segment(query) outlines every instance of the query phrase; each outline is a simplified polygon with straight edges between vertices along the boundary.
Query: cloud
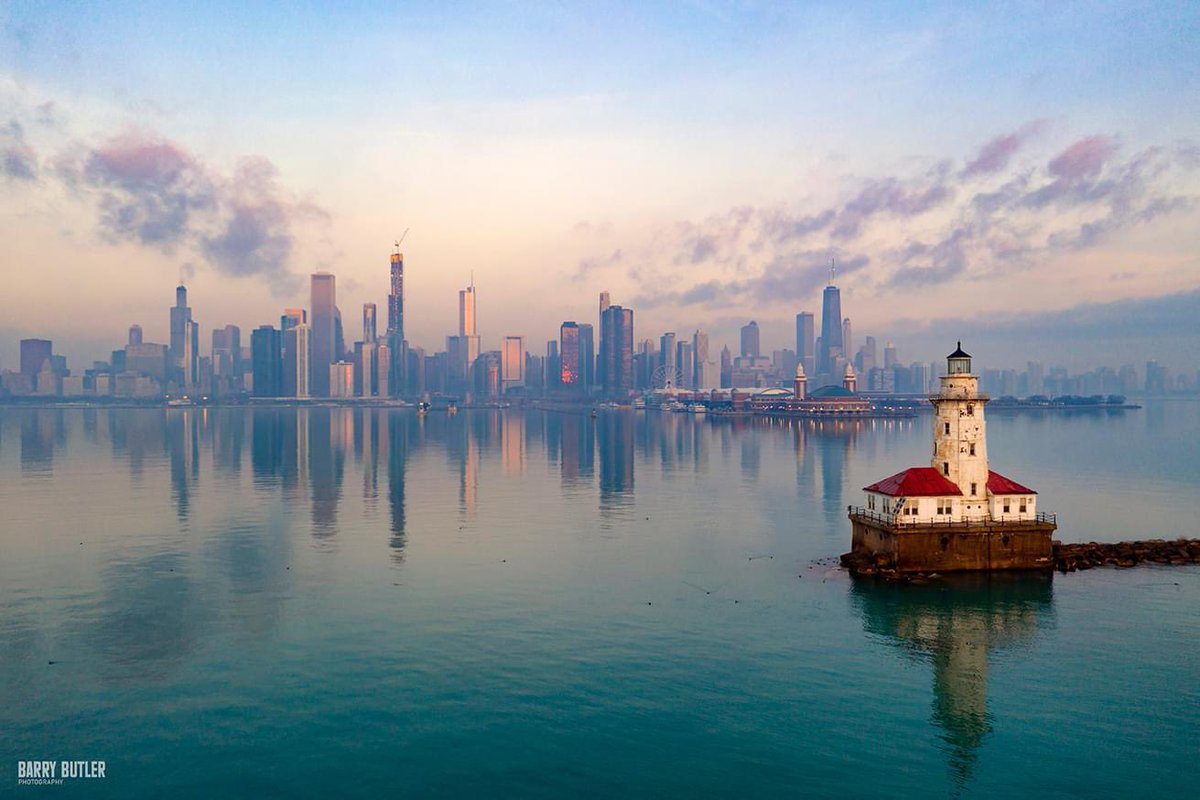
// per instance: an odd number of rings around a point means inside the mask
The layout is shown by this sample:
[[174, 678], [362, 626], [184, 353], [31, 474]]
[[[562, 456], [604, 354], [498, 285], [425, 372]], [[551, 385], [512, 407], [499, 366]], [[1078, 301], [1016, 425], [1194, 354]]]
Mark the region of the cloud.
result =
[[6, 179], [29, 182], [36, 180], [39, 171], [37, 155], [34, 149], [25, 141], [23, 126], [14, 118], [7, 125], [0, 129], [0, 174]]
[[[724, 280], [712, 279], [694, 284], [685, 289], [645, 292], [633, 300], [634, 307], [654, 308], [666, 305], [718, 307], [729, 306], [742, 301], [763, 304], [804, 299], [828, 280], [830, 268], [829, 251], [821, 250], [788, 254], [775, 259], [766, 265], [760, 274], [749, 278]], [[837, 260], [838, 275], [847, 275], [866, 268], [871, 261], [867, 256], [859, 254]]]
[[297, 231], [302, 224], [329, 221], [329, 213], [284, 188], [275, 164], [260, 155], [241, 159], [232, 174], [227, 174], [178, 143], [147, 131], [129, 130], [94, 145], [76, 142], [56, 156], [54, 175], [76, 194], [94, 201], [99, 235], [110, 243], [133, 242], [172, 255], [183, 249], [200, 255], [206, 263], [227, 275], [260, 277], [280, 289], [293, 285], [291, 270]]
[[886, 213], [901, 217], [911, 217], [929, 211], [952, 198], [953, 190], [941, 182], [925, 185], [906, 186], [896, 177], [871, 180], [854, 198], [847, 203], [838, 215], [832, 232], [834, 236], [843, 239], [857, 237], [864, 223], [874, 215]]
[[578, 263], [572, 279], [577, 282], [583, 280], [596, 271], [601, 271], [620, 262], [622, 255], [621, 249], [616, 249], [609, 255], [605, 257], [581, 259]]
[[1044, 131], [1047, 126], [1046, 120], [1034, 120], [1024, 125], [1016, 131], [996, 137], [984, 145], [973, 160], [968, 163], [961, 174], [965, 177], [970, 177], [995, 173], [1007, 167], [1012, 157], [1028, 140]]
[[[1199, 207], [1200, 199], [1189, 176], [1200, 167], [1200, 147], [1191, 142], [1146, 148], [1123, 157], [1118, 141], [1102, 135], [1084, 136], [1033, 166], [1012, 167], [1014, 154], [1033, 144], [1049, 124], [1036, 119], [989, 141], [956, 168], [953, 161], [940, 158], [913, 172], [841, 180], [843, 200], [812, 208], [800, 206], [737, 206], [699, 221], [678, 221], [659, 226], [640, 239], [623, 241], [622, 260], [632, 265], [628, 277], [641, 288], [635, 303], [651, 308], [673, 304], [715, 309], [791, 302], [813, 297], [825, 280], [831, 251], [848, 249], [853, 259], [839, 256], [840, 278], [874, 292], [996, 278], [1042, 265], [1058, 253], [1085, 250], [1134, 227]], [[583, 258], [576, 280], [611, 259]]]
[[328, 220], [328, 215], [318, 207], [293, 200], [280, 185], [278, 169], [264, 157], [242, 159], [226, 190], [223, 219], [214, 233], [201, 237], [201, 248], [208, 260], [229, 274], [278, 276], [286, 272], [293, 249], [292, 223], [301, 219]]
[[1116, 152], [1117, 146], [1108, 136], [1090, 136], [1076, 142], [1048, 163], [1048, 170], [1050, 174], [1068, 181], [1074, 181], [1095, 175]]
[[94, 191], [97, 197], [100, 233], [111, 241], [133, 240], [142, 244], [160, 246], [168, 252], [190, 232], [191, 217], [196, 212], [213, 210], [217, 207], [216, 188], [203, 167], [184, 148], [165, 140], [132, 130], [111, 139], [97, 147], [87, 149], [81, 154], [81, 163], [77, 166], [68, 161], [62, 167], [78, 185]]

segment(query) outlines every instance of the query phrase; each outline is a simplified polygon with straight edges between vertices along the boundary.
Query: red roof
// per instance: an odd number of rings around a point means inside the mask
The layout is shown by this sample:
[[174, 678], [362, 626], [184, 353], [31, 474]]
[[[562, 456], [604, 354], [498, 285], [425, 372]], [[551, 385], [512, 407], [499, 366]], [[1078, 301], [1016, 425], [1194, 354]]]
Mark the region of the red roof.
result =
[[961, 490], [933, 467], [913, 467], [868, 486], [863, 490], [896, 497], [923, 496], [961, 496]]
[[1016, 482], [994, 471], [989, 470], [989, 474], [987, 484], [987, 488], [990, 493], [996, 495], [1027, 494], [1031, 495], [1037, 492]]

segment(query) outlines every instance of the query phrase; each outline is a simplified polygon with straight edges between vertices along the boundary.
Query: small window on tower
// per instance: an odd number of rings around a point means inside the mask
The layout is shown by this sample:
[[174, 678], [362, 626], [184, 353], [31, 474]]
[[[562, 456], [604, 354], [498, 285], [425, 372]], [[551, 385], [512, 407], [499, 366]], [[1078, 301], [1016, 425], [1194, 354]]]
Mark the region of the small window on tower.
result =
[[943, 462], [943, 474], [948, 477], [949, 471], [949, 466], [948, 462]]
[[974, 408], [973, 404], [968, 404], [966, 407], [966, 412], [968, 416], [973, 416], [974, 412]]
[[974, 496], [977, 494], [977, 484], [975, 483], [971, 483], [970, 490], [971, 495]]
[[944, 433], [947, 435], [951, 434], [950, 433], [950, 423], [946, 422], [945, 424], [944, 422]]
[[970, 445], [969, 443], [969, 455], [971, 456], [975, 456], [976, 454], [975, 444], [971, 443]]

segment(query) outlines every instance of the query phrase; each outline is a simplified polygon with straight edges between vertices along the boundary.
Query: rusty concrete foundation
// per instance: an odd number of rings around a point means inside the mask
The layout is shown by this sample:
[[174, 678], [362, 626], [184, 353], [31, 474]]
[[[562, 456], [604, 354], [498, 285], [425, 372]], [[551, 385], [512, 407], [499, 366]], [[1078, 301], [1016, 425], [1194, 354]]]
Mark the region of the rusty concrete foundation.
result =
[[1034, 519], [1021, 521], [958, 521], [896, 524], [894, 520], [862, 509], [850, 508], [849, 515], [852, 525], [852, 550], [843, 557], [843, 563], [859, 574], [874, 574], [878, 571], [901, 573], [933, 573], [1003, 570], [1051, 570], [1054, 565], [1052, 535], [1057, 526], [1053, 516], [1040, 514]]

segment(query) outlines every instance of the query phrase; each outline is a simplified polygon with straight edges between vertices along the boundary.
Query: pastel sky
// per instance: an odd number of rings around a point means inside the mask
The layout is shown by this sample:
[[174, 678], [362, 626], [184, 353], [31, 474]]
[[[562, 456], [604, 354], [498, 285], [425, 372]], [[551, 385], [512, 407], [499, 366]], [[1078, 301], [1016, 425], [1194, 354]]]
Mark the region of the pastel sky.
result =
[[322, 268], [337, 273], [339, 305], [352, 332], [363, 302], [385, 303], [390, 243], [406, 229], [408, 338], [435, 351], [456, 325], [456, 290], [475, 276], [485, 349], [516, 333], [539, 352], [564, 318], [595, 322], [598, 291], [634, 309], [637, 338], [704, 328], [731, 346], [742, 323], [757, 319], [767, 348], [791, 346], [794, 314], [818, 308], [831, 256], [856, 334], [896, 340], [905, 361], [941, 356], [947, 339], [962, 337], [996, 367], [1035, 359], [1078, 367], [1160, 359], [1182, 370], [1200, 367], [1200, 10], [1196, 3], [820, 3], [512, 4], [14, 3], [0, 5], [0, 367], [15, 368], [18, 337], [45, 335], [80, 368], [122, 343], [129, 323], [141, 323], [149, 340], [165, 341], [174, 285], [183, 272], [205, 344], [213, 326], [276, 323], [284, 306], [307, 305], [307, 274]]

